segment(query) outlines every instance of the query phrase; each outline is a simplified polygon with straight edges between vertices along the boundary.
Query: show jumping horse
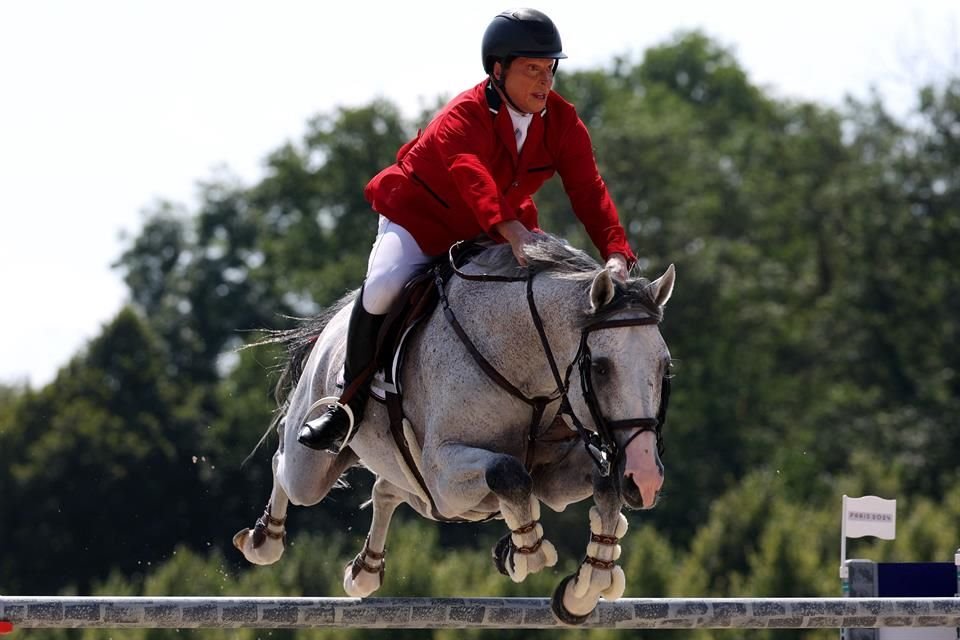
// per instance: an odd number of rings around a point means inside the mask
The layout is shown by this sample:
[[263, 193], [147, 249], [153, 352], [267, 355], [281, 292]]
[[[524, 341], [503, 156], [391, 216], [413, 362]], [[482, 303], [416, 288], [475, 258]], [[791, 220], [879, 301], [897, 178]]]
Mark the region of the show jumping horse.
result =
[[[274, 484], [266, 511], [253, 529], [243, 529], [233, 541], [250, 563], [271, 564], [282, 556], [288, 504], [312, 505], [323, 499], [346, 470], [360, 462], [377, 477], [372, 492], [372, 522], [365, 545], [345, 570], [344, 587], [350, 596], [366, 597], [382, 585], [387, 531], [394, 511], [403, 502], [428, 519], [458, 521], [503, 520], [509, 530], [494, 550], [495, 565], [516, 582], [557, 562], [557, 554], [539, 522], [541, 503], [556, 511], [592, 495], [587, 552], [577, 571], [563, 580], [553, 594], [552, 609], [559, 619], [572, 625], [585, 621], [600, 599], [615, 600], [622, 596], [626, 580], [617, 562], [628, 521], [620, 509], [652, 509], [663, 483], [662, 434], [669, 392], [670, 354], [658, 326], [676, 276], [672, 265], [654, 282], [638, 277], [620, 283], [584, 253], [549, 235], [542, 241], [526, 247], [528, 267], [520, 268], [507, 245], [490, 246], [464, 266], [456, 265], [448, 283], [437, 278], [440, 308], [410, 332], [402, 362], [394, 372], [403, 396], [402, 414], [391, 421], [387, 405], [372, 400], [355, 436], [338, 454], [315, 451], [297, 443], [298, 428], [333, 402], [344, 359], [346, 324], [357, 293], [346, 296], [329, 314], [282, 335], [292, 353], [278, 389], [279, 447], [273, 459]], [[543, 437], [548, 430], [555, 436], [558, 427], [571, 437]]]

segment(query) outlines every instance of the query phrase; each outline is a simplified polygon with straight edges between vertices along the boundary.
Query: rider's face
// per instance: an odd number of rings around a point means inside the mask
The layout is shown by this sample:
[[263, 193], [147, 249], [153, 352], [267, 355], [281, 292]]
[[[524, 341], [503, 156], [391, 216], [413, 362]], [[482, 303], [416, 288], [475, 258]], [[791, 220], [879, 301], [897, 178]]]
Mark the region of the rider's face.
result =
[[547, 96], [553, 84], [553, 68], [555, 63], [554, 59], [546, 59], [517, 57], [505, 70], [498, 62], [494, 69], [495, 75], [498, 70], [502, 73], [507, 95], [519, 108], [528, 113], [535, 113], [543, 110], [546, 106]]

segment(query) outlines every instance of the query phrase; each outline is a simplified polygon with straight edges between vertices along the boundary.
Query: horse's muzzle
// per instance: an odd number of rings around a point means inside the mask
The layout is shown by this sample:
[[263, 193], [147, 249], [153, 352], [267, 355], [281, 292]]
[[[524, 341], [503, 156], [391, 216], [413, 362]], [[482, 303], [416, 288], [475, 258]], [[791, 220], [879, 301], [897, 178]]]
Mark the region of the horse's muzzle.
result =
[[664, 470], [657, 451], [656, 433], [646, 431], [633, 438], [626, 448], [625, 457], [623, 496], [628, 505], [633, 508], [648, 509], [655, 505], [664, 480]]

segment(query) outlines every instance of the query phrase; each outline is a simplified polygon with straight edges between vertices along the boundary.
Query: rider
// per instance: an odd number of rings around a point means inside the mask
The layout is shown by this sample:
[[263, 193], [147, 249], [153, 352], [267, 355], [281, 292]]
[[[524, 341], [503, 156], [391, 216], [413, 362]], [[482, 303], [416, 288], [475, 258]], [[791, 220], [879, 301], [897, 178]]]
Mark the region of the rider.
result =
[[361, 422], [369, 390], [363, 381], [350, 385], [373, 361], [377, 333], [388, 311], [409, 278], [456, 242], [485, 234], [497, 241], [508, 242], [520, 264], [525, 264], [522, 247], [536, 238], [539, 217], [531, 196], [554, 172], [559, 174], [574, 211], [616, 278], [624, 279], [635, 260], [610, 195], [598, 171], [588, 132], [572, 105], [551, 89], [559, 59], [565, 58], [557, 28], [545, 14], [533, 9], [517, 9], [498, 14], [484, 31], [481, 57], [487, 78], [450, 101], [417, 137], [399, 148], [396, 162], [376, 175], [366, 186], [365, 197], [380, 216], [378, 233], [370, 253], [366, 277], [350, 317], [344, 371], [344, 397], [318, 418], [302, 426], [297, 440], [312, 449], [337, 451], [353, 426]]

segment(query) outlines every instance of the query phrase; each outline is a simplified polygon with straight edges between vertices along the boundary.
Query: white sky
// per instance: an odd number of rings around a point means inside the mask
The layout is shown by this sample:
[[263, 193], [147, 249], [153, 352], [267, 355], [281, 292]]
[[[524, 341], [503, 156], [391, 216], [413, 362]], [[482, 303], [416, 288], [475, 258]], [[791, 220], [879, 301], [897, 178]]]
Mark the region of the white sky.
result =
[[[484, 28], [510, 2], [433, 0], [335, 2], [326, 0], [82, 0], [0, 0], [0, 381], [43, 385], [112, 318], [125, 300], [126, 290], [110, 266], [122, 252], [121, 231], [138, 232], [142, 211], [161, 197], [195, 208], [195, 185], [224, 167], [250, 185], [260, 179], [264, 157], [287, 140], [299, 140], [308, 117], [341, 105], [361, 105], [380, 95], [396, 102], [410, 117], [439, 95], [451, 96], [480, 80], [479, 42]], [[569, 59], [561, 68], [592, 68], [607, 65], [615, 54], [640, 55], [646, 47], [664, 43], [676, 30], [698, 28], [735, 51], [753, 81], [778, 95], [839, 105], [846, 93], [865, 97], [871, 84], [879, 88], [890, 106], [905, 113], [915, 86], [960, 71], [960, 5], [954, 0], [809, 0], [805, 2], [688, 0], [665, 2], [581, 0], [534, 2], [558, 24]]]

